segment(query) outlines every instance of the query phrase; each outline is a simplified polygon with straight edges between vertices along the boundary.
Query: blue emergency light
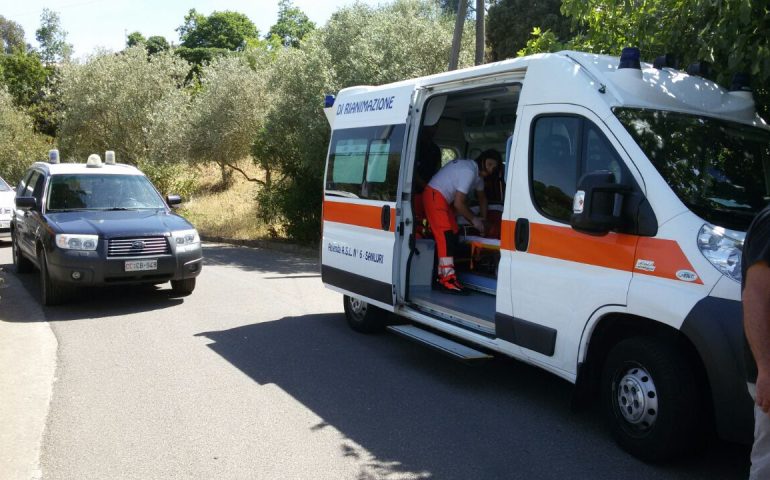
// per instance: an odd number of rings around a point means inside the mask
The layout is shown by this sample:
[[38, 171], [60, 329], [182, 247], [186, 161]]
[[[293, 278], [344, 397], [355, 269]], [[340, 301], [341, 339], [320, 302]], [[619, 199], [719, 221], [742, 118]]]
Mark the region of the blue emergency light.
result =
[[629, 68], [641, 70], [640, 59], [640, 52], [639, 48], [633, 47], [625, 47], [622, 51], [619, 64], [617, 69], [622, 69]]
[[711, 74], [711, 66], [709, 62], [703, 61], [698, 61], [700, 62], [693, 63], [688, 66], [686, 72], [689, 75], [699, 76], [705, 78], [709, 78]]
[[666, 68], [679, 69], [679, 61], [676, 55], [669, 53], [656, 57], [653, 63], [654, 68], [660, 70]]
[[324, 98], [324, 108], [329, 108], [333, 106], [336, 98], [335, 95], [327, 94]]
[[736, 91], [751, 92], [752, 90], [750, 83], [750, 76], [745, 73], [735, 73], [732, 78], [731, 85], [729, 91]]

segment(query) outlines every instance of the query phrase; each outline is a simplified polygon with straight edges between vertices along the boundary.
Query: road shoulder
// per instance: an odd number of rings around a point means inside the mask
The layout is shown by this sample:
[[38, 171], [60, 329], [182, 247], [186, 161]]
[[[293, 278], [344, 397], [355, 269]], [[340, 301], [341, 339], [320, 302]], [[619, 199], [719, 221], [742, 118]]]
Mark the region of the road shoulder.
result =
[[5, 281], [0, 293], [0, 478], [11, 480], [20, 479], [38, 479], [42, 477], [40, 462], [41, 447], [51, 396], [56, 366], [57, 340], [36, 299], [31, 297], [15, 275], [8, 272], [0, 272]]

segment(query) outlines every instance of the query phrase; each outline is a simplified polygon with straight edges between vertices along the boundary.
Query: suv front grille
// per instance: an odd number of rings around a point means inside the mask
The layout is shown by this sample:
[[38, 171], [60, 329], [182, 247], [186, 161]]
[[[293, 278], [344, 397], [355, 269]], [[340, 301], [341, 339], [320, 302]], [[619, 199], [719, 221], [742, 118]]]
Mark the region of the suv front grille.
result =
[[170, 254], [170, 248], [168, 243], [166, 237], [145, 237], [141, 238], [111, 239], [108, 244], [108, 257], [119, 257], [140, 256]]

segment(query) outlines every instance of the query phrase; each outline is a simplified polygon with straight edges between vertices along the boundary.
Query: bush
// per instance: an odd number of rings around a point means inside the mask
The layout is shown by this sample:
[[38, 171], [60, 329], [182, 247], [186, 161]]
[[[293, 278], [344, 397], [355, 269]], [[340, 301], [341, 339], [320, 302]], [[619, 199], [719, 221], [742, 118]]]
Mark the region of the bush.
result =
[[17, 183], [27, 168], [34, 162], [46, 159], [48, 150], [52, 147], [52, 138], [39, 134], [34, 131], [32, 118], [14, 106], [12, 97], [4, 88], [0, 88], [0, 175], [8, 182], [13, 185]]

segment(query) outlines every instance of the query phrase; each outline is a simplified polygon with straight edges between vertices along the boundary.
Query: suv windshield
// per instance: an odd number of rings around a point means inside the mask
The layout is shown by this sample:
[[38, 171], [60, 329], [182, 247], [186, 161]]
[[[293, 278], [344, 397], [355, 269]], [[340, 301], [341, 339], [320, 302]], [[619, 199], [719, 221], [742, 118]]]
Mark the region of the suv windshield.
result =
[[146, 177], [138, 175], [90, 174], [62, 174], [52, 176], [49, 186], [47, 208], [50, 211], [77, 210], [112, 210], [135, 209], [158, 209], [165, 208], [164, 202]]
[[770, 200], [770, 132], [762, 129], [741, 124], [712, 118], [665, 111], [622, 108], [615, 108], [614, 113], [683, 203], [700, 217], [718, 226], [741, 231], [747, 230], [753, 218]]
[[11, 189], [11, 188], [1, 177], [0, 180], [0, 192], [4, 192], [12, 190]]

